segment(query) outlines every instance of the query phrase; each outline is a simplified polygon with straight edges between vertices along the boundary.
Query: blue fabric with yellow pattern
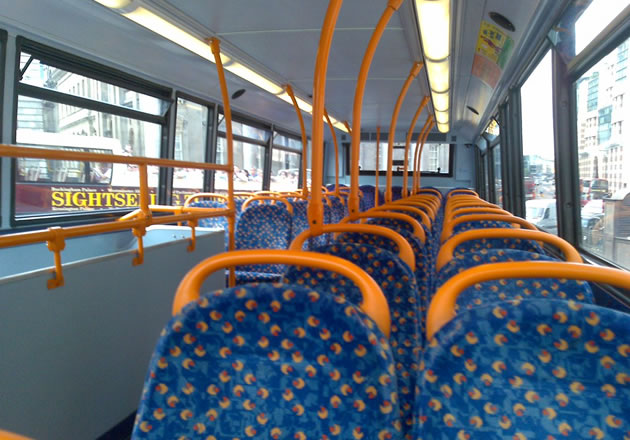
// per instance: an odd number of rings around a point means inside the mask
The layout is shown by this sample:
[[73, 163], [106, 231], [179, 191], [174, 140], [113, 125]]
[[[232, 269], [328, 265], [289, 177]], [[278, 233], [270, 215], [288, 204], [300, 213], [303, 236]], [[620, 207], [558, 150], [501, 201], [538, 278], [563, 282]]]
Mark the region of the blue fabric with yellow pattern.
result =
[[[228, 224], [227, 217], [213, 217], [211, 218], [203, 218], [199, 219], [198, 224], [201, 227], [219, 229], [225, 230], [224, 239], [225, 250], [228, 250], [229, 235], [228, 234]], [[190, 204], [191, 207], [212, 208], [216, 208], [227, 209], [227, 205], [225, 202], [216, 200], [197, 200]]]
[[[456, 310], [462, 310], [512, 299], [527, 299], [542, 298], [571, 300], [590, 303], [594, 303], [593, 293], [589, 284], [582, 281], [547, 278], [534, 278], [530, 279], [505, 279], [480, 283], [465, 290], [459, 295], [456, 305]], [[557, 259], [548, 256], [525, 251], [502, 249], [484, 250], [474, 254], [466, 254], [454, 257], [436, 276], [436, 289], [453, 276], [469, 268], [484, 264], [496, 262], [523, 261], [557, 261]]]
[[[237, 250], [250, 249], [285, 249], [289, 248], [292, 226], [292, 216], [283, 204], [271, 205], [261, 204], [248, 207], [241, 215], [237, 224], [235, 238], [235, 246]], [[273, 264], [265, 264], [263, 265], [246, 265], [237, 267], [237, 279], [238, 283], [260, 280], [256, 278], [253, 279], [241, 272], [257, 272], [277, 274], [282, 274], [285, 269], [283, 265]]]
[[630, 315], [588, 304], [554, 300], [524, 300], [477, 308], [459, 315], [443, 327], [425, 350], [421, 374], [421, 392], [417, 404], [420, 422], [416, 439], [480, 439], [628, 439], [630, 431]]
[[387, 340], [370, 318], [342, 298], [316, 292], [299, 286], [262, 284], [242, 286], [208, 294], [189, 304], [167, 324], [161, 335], [151, 362], [133, 432], [133, 439], [171, 439], [194, 438], [224, 440], [253, 438], [283, 440], [333, 438], [400, 439], [401, 422], [398, 417], [395, 366]]
[[[428, 306], [428, 297], [432, 281], [432, 271], [425, 257], [424, 259], [425, 251], [420, 240], [407, 230], [401, 229], [396, 231], [407, 240], [412, 248], [416, 257], [416, 266], [413, 271], [416, 279], [417, 287], [420, 298], [420, 303], [421, 319], [424, 320], [424, 313]], [[398, 247], [395, 242], [385, 237], [378, 235], [352, 232], [348, 233], [339, 234], [336, 240], [339, 243], [348, 243], [367, 244], [375, 246], [394, 253], [399, 251]]]
[[[418, 241], [423, 250], [420, 257], [429, 265], [429, 269], [433, 267], [436, 255], [435, 251], [436, 247], [431, 238], [431, 232], [414, 213], [406, 212], [397, 212], [410, 216], [419, 222], [425, 234], [425, 241], [424, 245], [419, 241]], [[368, 224], [374, 224], [388, 227], [396, 231], [405, 230], [413, 234], [413, 226], [408, 222], [402, 220], [389, 218], [374, 218], [367, 221]]]
[[545, 254], [544, 250], [538, 242], [531, 240], [508, 238], [485, 238], [483, 239], [469, 240], [458, 245], [453, 252], [455, 255], [462, 254], [467, 254], [477, 252], [481, 250], [496, 249], [505, 249], [520, 250], [542, 254]]
[[375, 194], [376, 188], [372, 185], [360, 185], [359, 190], [363, 193], [363, 197], [360, 200], [360, 210], [363, 212], [368, 210], [374, 207], [375, 198]]
[[[372, 277], [381, 288], [389, 304], [392, 324], [391, 328], [390, 343], [396, 364], [401, 414], [404, 433], [409, 433], [414, 422], [414, 395], [419, 358], [419, 352], [422, 345], [421, 336], [425, 331], [420, 326], [419, 310], [418, 306], [420, 301], [415, 278], [409, 267], [394, 254], [378, 247], [364, 244], [338, 243], [315, 249], [316, 252], [333, 255], [347, 260], [357, 265]], [[329, 293], [343, 297], [355, 304], [359, 304], [362, 299], [361, 292], [351, 280], [338, 274], [323, 270], [305, 267], [289, 267], [283, 281], [290, 284], [302, 285], [323, 293]]]
[[458, 233], [474, 229], [500, 228], [513, 228], [512, 224], [507, 222], [491, 220], [482, 220], [478, 221], [467, 221], [454, 226], [452, 234], [454, 235]]
[[398, 200], [402, 198], [402, 186], [392, 186], [391, 189], [392, 201], [394, 201]]

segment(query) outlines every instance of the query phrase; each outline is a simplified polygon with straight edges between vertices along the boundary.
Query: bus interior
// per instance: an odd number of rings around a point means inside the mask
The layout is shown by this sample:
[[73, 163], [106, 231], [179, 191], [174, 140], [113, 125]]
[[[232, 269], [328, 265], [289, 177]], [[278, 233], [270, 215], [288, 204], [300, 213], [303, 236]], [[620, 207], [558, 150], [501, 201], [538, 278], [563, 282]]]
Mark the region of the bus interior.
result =
[[630, 25], [629, 0], [264, 0], [5, 0], [0, 12], [0, 401], [0, 440], [51, 439], [276, 439], [361, 440], [630, 438], [630, 163], [628, 114]]

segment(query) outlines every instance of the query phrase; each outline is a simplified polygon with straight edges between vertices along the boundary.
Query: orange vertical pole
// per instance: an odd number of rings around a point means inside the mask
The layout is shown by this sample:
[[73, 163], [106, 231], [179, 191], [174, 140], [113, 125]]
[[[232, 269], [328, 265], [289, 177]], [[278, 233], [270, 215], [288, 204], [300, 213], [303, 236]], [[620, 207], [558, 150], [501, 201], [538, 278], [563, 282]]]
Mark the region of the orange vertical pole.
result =
[[[233, 180], [234, 172], [233, 145], [233, 139], [231, 109], [230, 105], [229, 96], [225, 75], [221, 59], [220, 40], [211, 37], [210, 43], [216, 66], [222, 95], [224, 116], [225, 117], [227, 150], [227, 160], [229, 168], [227, 172], [228, 194], [228, 208], [231, 214], [227, 217], [228, 221], [228, 231], [229, 235], [228, 244], [228, 250], [232, 252], [235, 248], [235, 217], [234, 190], [234, 184]], [[229, 275], [229, 286], [232, 287], [236, 284], [234, 268], [230, 268]]]
[[419, 193], [419, 191], [421, 187], [421, 160], [422, 152], [424, 148], [429, 133], [433, 127], [435, 123], [433, 119], [432, 118], [428, 129], [424, 135], [420, 149], [420, 151], [418, 161], [418, 170], [419, 170], [417, 182], [417, 190]]
[[363, 98], [367, 79], [372, 60], [376, 49], [386, 27], [393, 14], [399, 9], [404, 0], [388, 0], [388, 3], [372, 34], [364, 55], [358, 76], [353, 105], [353, 122], [351, 142], [352, 147], [351, 154], [351, 190], [348, 203], [350, 218], [354, 220], [359, 213], [359, 196], [358, 192], [359, 182], [359, 153], [361, 130], [361, 118]]
[[343, 123], [345, 127], [348, 131], [351, 137], [352, 133], [352, 129], [349, 124], [348, 121], [344, 121]]
[[413, 167], [414, 165], [414, 171], [412, 185], [412, 193], [415, 194], [417, 190], [417, 183], [419, 172], [420, 174], [419, 161], [420, 145], [425, 134], [428, 130], [434, 115], [429, 115], [421, 131], [418, 136], [415, 149], [414, 156]]
[[149, 199], [148, 176], [148, 168], [146, 164], [142, 164], [138, 166], [140, 182], [139, 183], [140, 187], [139, 188], [140, 191], [139, 200], [140, 209], [144, 215], [144, 218], [151, 218], [151, 211], [149, 207]]
[[375, 183], [375, 196], [374, 203], [375, 207], [379, 205], [379, 175], [380, 171], [379, 167], [380, 163], [380, 126], [377, 126], [376, 130], [376, 137], [377, 135], [376, 144], [376, 160]]
[[324, 115], [328, 124], [331, 134], [333, 141], [334, 148], [335, 152], [335, 193], [338, 197], [340, 195], [339, 184], [339, 152], [338, 143], [335, 131], [328, 114], [326, 109], [324, 107]]
[[386, 179], [385, 203], [388, 203], [392, 201], [392, 193], [391, 189], [392, 185], [393, 169], [393, 144], [394, 144], [397, 121], [402, 103], [413, 80], [419, 73], [423, 66], [423, 63], [418, 62], [413, 65], [407, 78], [403, 85], [397, 100], [392, 117], [389, 129], [388, 144], [388, 161]]
[[302, 166], [303, 170], [302, 175], [302, 195], [305, 200], [308, 197], [309, 189], [308, 190], [307, 167], [307, 147], [308, 143], [303, 119], [301, 109], [300, 109], [296, 99], [291, 85], [287, 84], [285, 87], [286, 93], [290, 96], [296, 111], [300, 125], [302, 142]]
[[323, 223], [323, 208], [321, 187], [323, 182], [323, 120], [327, 69], [329, 53], [336, 23], [343, 0], [330, 0], [328, 6], [322, 27], [315, 65], [313, 85], [312, 135], [312, 188], [318, 189], [312, 192], [308, 207], [308, 218], [311, 231], [316, 235], [321, 234]]
[[422, 100], [412, 120], [407, 136], [406, 140], [404, 157], [403, 176], [403, 180], [402, 191], [401, 195], [404, 199], [408, 194], [408, 173], [409, 163], [408, 159], [410, 144], [414, 129], [420, 114], [429, 101], [430, 100], [429, 96], [425, 96]]

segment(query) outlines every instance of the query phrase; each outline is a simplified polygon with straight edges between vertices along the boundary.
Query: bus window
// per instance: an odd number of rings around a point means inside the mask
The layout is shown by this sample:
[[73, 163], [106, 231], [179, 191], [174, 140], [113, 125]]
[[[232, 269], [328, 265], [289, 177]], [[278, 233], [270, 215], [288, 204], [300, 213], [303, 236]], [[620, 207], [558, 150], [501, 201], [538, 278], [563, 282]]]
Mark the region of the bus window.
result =
[[501, 207], [503, 207], [503, 192], [502, 183], [501, 154], [500, 143], [491, 149], [491, 156], [493, 161], [494, 173], [494, 182], [495, 192], [496, 198], [495, 203]]
[[[174, 151], [174, 159], [196, 162], [206, 162], [209, 114], [210, 110], [207, 106], [179, 97], [177, 101], [176, 124]], [[175, 168], [173, 174], [172, 204], [182, 206], [187, 196], [203, 190], [204, 180], [204, 170]]]
[[[557, 234], [557, 220], [555, 214], [556, 197], [555, 182], [555, 165], [553, 123], [552, 80], [551, 51], [549, 51], [522, 86], [521, 91], [522, 125], [524, 189], [525, 195], [527, 220], [550, 233]], [[547, 207], [548, 212], [552, 212], [549, 207], [553, 206], [553, 217], [529, 216], [532, 212], [540, 210], [542, 206]]]
[[623, 101], [630, 90], [630, 83], [625, 72], [628, 64], [628, 45], [630, 41], [626, 40], [606, 55], [593, 67], [575, 82], [577, 110], [577, 133], [580, 186], [582, 193], [581, 224], [583, 232], [580, 236], [581, 244], [585, 249], [624, 267], [630, 268], [630, 156], [625, 149], [627, 138], [625, 122], [627, 113]]

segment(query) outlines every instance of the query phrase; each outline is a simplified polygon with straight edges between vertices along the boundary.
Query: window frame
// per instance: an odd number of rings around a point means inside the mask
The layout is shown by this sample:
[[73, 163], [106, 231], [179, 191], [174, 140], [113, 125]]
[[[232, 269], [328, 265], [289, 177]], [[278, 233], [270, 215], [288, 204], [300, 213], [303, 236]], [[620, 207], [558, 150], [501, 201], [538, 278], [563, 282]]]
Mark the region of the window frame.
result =
[[[18, 35], [16, 40], [13, 100], [13, 122], [12, 143], [16, 144], [17, 133], [18, 103], [20, 95], [54, 102], [63, 105], [70, 105], [108, 114], [161, 125], [159, 158], [167, 158], [170, 146], [168, 145], [170, 121], [174, 115], [173, 89], [71, 53], [63, 51]], [[51, 66], [73, 73], [163, 100], [167, 106], [162, 116], [131, 109], [21, 83], [22, 75], [20, 68], [21, 55], [23, 51]], [[48, 213], [20, 218], [16, 217], [16, 207], [17, 159], [12, 159], [10, 168], [11, 176], [10, 227], [15, 230], [63, 223], [68, 225], [107, 220], [132, 211], [132, 208], [109, 209], [93, 211], [58, 213]], [[160, 167], [156, 196], [160, 204], [164, 203], [165, 196], [159, 188], [166, 178], [166, 170]]]
[[[297, 187], [298, 190], [303, 188], [302, 182], [303, 180], [303, 174], [305, 171], [303, 168], [303, 154], [306, 154], [305, 147], [308, 148], [308, 144], [307, 146], [302, 145], [302, 149], [297, 149], [274, 143], [276, 135], [282, 136], [296, 140], [302, 143], [302, 139], [301, 135], [294, 134], [284, 130], [272, 127], [272, 133], [270, 141], [271, 149], [270, 148], [269, 184], [266, 190], [270, 190], [272, 161], [273, 155], [273, 151], [277, 149], [278, 150], [298, 154], [299, 158], [299, 167]], [[307, 144], [310, 140], [307, 136]]]

